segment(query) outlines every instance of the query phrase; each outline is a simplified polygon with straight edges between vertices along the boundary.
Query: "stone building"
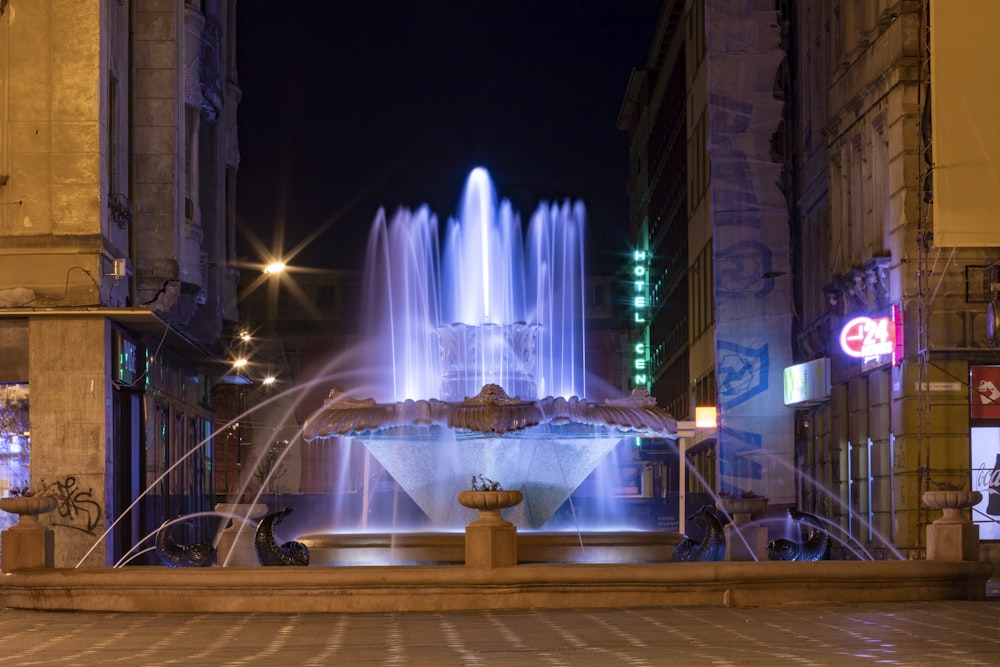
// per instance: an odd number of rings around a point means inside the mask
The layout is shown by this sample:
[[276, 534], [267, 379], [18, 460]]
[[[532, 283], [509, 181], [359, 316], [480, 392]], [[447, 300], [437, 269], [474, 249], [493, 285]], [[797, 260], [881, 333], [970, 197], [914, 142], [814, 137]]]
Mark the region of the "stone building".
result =
[[[53, 0], [10, 0], [0, 3], [0, 286], [0, 382], [26, 386], [30, 394], [30, 489], [59, 495], [58, 509], [42, 518], [55, 529], [56, 566], [112, 564], [166, 518], [212, 508], [213, 496], [210, 376], [216, 373], [220, 334], [235, 317], [236, 297], [234, 188], [238, 161], [236, 110], [240, 98], [234, 56], [235, 0], [92, 0], [70, 3]], [[5, 436], [3, 456], [9, 461], [27, 456]]]
[[923, 554], [924, 526], [934, 518], [920, 500], [922, 492], [945, 482], [984, 492], [983, 506], [973, 510], [988, 538], [994, 521], [986, 511], [1000, 439], [987, 388], [998, 364], [996, 304], [999, 236], [985, 214], [995, 193], [997, 135], [985, 113], [997, 96], [995, 79], [982, 64], [996, 60], [988, 27], [1000, 24], [997, 8], [990, 2], [954, 3], [902, 0], [730, 3], [719, 0], [666, 0], [649, 60], [632, 74], [618, 125], [629, 132], [631, 221], [637, 252], [647, 260], [633, 343], [648, 354], [635, 360], [655, 397], [679, 416], [692, 415], [695, 406], [717, 406], [718, 429], [697, 435], [686, 465], [691, 482], [718, 491], [750, 490], [770, 496], [772, 511], [790, 505], [830, 518], [843, 532], [842, 556], [909, 557]]
[[[968, 200], [956, 195], [967, 176], [956, 156], [979, 151], [983, 173], [991, 172], [989, 153], [1000, 145], [988, 114], [968, 112], [968, 107], [989, 107], [999, 89], [985, 65], [997, 56], [990, 32], [1000, 25], [1000, 10], [992, 3], [899, 2], [822, 2], [791, 8], [794, 114], [790, 135], [797, 185], [793, 213], [799, 268], [797, 358], [803, 361], [829, 358], [831, 390], [827, 401], [798, 411], [802, 505], [832, 515], [855, 540], [874, 554], [922, 554], [925, 525], [935, 518], [920, 500], [922, 492], [945, 482], [990, 494], [979, 478], [977, 451], [1000, 451], [1000, 440], [986, 419], [972, 420], [974, 405], [980, 403], [976, 377], [987, 377], [1000, 358], [985, 318], [995, 295], [1000, 238], [990, 217], [982, 215], [968, 228], [966, 210], [983, 210], [999, 190], [995, 177]], [[892, 350], [856, 349], [851, 341], [861, 335]], [[962, 71], [970, 78], [960, 93], [954, 89]], [[956, 122], [972, 132], [973, 140], [954, 132]], [[973, 518], [985, 520], [986, 499]]]

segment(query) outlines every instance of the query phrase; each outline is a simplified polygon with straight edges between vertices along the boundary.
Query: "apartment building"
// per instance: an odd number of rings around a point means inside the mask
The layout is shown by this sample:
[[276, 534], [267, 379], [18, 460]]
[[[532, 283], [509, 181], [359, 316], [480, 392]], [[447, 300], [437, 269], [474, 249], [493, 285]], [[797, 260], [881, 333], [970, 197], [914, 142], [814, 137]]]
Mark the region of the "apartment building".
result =
[[213, 503], [211, 378], [219, 374], [220, 338], [227, 324], [236, 320], [235, 218], [233, 199], [239, 157], [235, 114], [240, 97], [234, 55], [235, 0], [98, 0], [68, 3], [51, 0], [10, 0], [0, 4], [0, 370], [0, 382], [23, 389], [18, 408], [28, 410], [30, 430], [0, 437], [0, 484], [59, 496], [59, 508], [45, 518], [55, 532], [56, 566], [113, 564], [168, 517], [210, 509]]

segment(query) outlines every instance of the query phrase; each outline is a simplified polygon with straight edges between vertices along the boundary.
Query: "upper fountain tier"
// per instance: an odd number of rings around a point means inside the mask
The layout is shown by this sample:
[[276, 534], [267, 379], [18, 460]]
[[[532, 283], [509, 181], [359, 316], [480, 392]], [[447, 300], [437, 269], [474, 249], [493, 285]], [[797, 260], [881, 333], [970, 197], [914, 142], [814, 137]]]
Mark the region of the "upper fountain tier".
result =
[[435, 397], [447, 401], [461, 401], [489, 383], [503, 386], [509, 393], [530, 401], [545, 396], [586, 396], [583, 241], [585, 210], [582, 203], [540, 204], [524, 233], [509, 200], [499, 201], [487, 170], [478, 168], [469, 173], [457, 217], [450, 220], [440, 235], [437, 217], [425, 206], [413, 211], [401, 208], [389, 220], [381, 209], [376, 217], [368, 242], [365, 279], [368, 316], [366, 331], [376, 352], [364, 361], [377, 366], [376, 377], [365, 376], [366, 386], [378, 387], [378, 399], [386, 402]]
[[337, 389], [332, 390], [323, 407], [309, 418], [303, 428], [303, 436], [306, 441], [322, 438], [355, 435], [402, 427], [439, 426], [461, 431], [497, 435], [550, 423], [556, 425], [578, 424], [595, 427], [610, 427], [618, 430], [662, 437], [677, 438], [676, 420], [666, 412], [656, 407], [655, 400], [643, 390], [635, 390], [631, 396], [599, 403], [577, 398], [548, 397], [540, 400], [526, 401], [508, 396], [500, 386], [485, 385], [480, 393], [461, 402], [447, 402], [434, 399], [401, 401], [393, 404], [379, 404], [373, 399], [358, 400]]

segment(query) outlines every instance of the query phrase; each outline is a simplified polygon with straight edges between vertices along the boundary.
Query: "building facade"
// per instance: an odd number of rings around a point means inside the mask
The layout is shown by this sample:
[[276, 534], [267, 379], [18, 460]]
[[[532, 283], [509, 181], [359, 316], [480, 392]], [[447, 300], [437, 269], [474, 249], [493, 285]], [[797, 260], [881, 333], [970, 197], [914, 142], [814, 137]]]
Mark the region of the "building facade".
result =
[[[217, 373], [218, 342], [227, 323], [236, 319], [235, 216], [233, 205], [238, 154], [235, 114], [239, 98], [234, 52], [235, 0], [163, 1], [98, 0], [70, 3], [47, 0], [13, 0], [0, 4], [0, 173], [0, 382], [25, 388], [31, 432], [3, 439], [4, 483], [59, 496], [58, 509], [42, 518], [56, 531], [56, 566], [114, 564], [167, 518], [212, 509], [214, 494], [210, 378]], [[30, 476], [22, 466], [30, 454]]]
[[[984, 492], [984, 506], [972, 512], [987, 538], [995, 534], [984, 508], [991, 490], [976, 469], [984, 463], [972, 457], [977, 430], [970, 418], [979, 398], [976, 374], [1000, 361], [986, 322], [1000, 238], [989, 224], [972, 241], [952, 232], [965, 202], [956, 203], [944, 184], [956, 167], [939, 156], [951, 154], [960, 140], [940, 131], [962, 113], [953, 107], [932, 104], [934, 89], [949, 77], [937, 77], [935, 61], [974, 71], [991, 38], [977, 40], [975, 31], [960, 30], [971, 47], [934, 53], [934, 31], [952, 26], [1000, 26], [1000, 15], [990, 2], [973, 5], [930, 2], [812, 3], [787, 16], [795, 29], [795, 153], [802, 158], [797, 206], [801, 295], [797, 305], [802, 327], [796, 333], [799, 360], [829, 359], [831, 390], [828, 401], [799, 411], [804, 507], [829, 513], [854, 540], [875, 554], [915, 555], [924, 552], [924, 526], [935, 518], [921, 500], [922, 492], [946, 483]], [[966, 91], [964, 104], [987, 106], [997, 93], [987, 77], [982, 85]], [[867, 351], [851, 342], [862, 335], [893, 349]], [[982, 188], [975, 197], [986, 203], [996, 191], [995, 178], [992, 191]], [[995, 455], [1000, 443], [993, 433], [991, 447]]]
[[[987, 175], [996, 134], [981, 117], [957, 121], [956, 98], [986, 109], [997, 94], [979, 62], [990, 62], [990, 38], [948, 42], [949, 35], [977, 35], [999, 19], [993, 7], [924, 1], [728, 3], [711, 0], [667, 1], [648, 62], [633, 74], [619, 124], [630, 133], [631, 222], [636, 248], [649, 256], [648, 324], [635, 328], [632, 339], [649, 349], [651, 392], [681, 418], [700, 405], [718, 409], [718, 429], [698, 436], [687, 464], [691, 481], [715, 492], [753, 491], [771, 497], [772, 511], [790, 505], [831, 519], [840, 532], [839, 554], [848, 557], [914, 557], [923, 554], [925, 525], [934, 518], [921, 501], [922, 492], [947, 483], [984, 492], [983, 506], [972, 511], [988, 538], [994, 521], [987, 512], [998, 442], [988, 386], [998, 357], [995, 321], [999, 235], [982, 221], [955, 228], [987, 209], [996, 179], [962, 190], [971, 177], [963, 165], [978, 161]], [[658, 125], [684, 129], [686, 208], [655, 205], [672, 148]], [[686, 295], [658, 286], [674, 284], [683, 270], [669, 270], [679, 246], [666, 240], [664, 221], [687, 231]], [[686, 314], [688, 335], [679, 345], [666, 333]], [[934, 91], [968, 78], [962, 93]], [[977, 128], [968, 131], [966, 153], [954, 127]], [[762, 386], [750, 403], [739, 396]], [[688, 368], [670, 363], [686, 354]]]

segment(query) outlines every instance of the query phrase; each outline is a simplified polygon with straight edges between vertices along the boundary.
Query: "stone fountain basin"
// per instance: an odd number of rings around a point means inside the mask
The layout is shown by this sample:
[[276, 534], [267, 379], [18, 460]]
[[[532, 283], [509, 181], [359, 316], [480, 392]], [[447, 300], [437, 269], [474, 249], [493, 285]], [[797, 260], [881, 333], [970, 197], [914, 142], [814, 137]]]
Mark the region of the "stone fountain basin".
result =
[[975, 561], [899, 561], [744, 562], [621, 564], [539, 564], [491, 569], [461, 566], [415, 567], [220, 567], [179, 569], [147, 566], [122, 568], [32, 569], [5, 573], [0, 579], [0, 607], [14, 609], [126, 612], [229, 612], [240, 613], [387, 612], [541, 608], [545, 609], [689, 606], [772, 606], [793, 603], [869, 603], [943, 600], [984, 600], [992, 563]]
[[[389, 534], [370, 533], [312, 533], [296, 538], [309, 548], [311, 565], [321, 566], [392, 565], [462, 565], [465, 560], [465, 536], [463, 532], [440, 533], [418, 532]], [[555, 532], [517, 531], [517, 559], [519, 563], [603, 563], [612, 564], [635, 563], [661, 563], [671, 561], [673, 548], [682, 537], [679, 533], [626, 531], [574, 532]]]

